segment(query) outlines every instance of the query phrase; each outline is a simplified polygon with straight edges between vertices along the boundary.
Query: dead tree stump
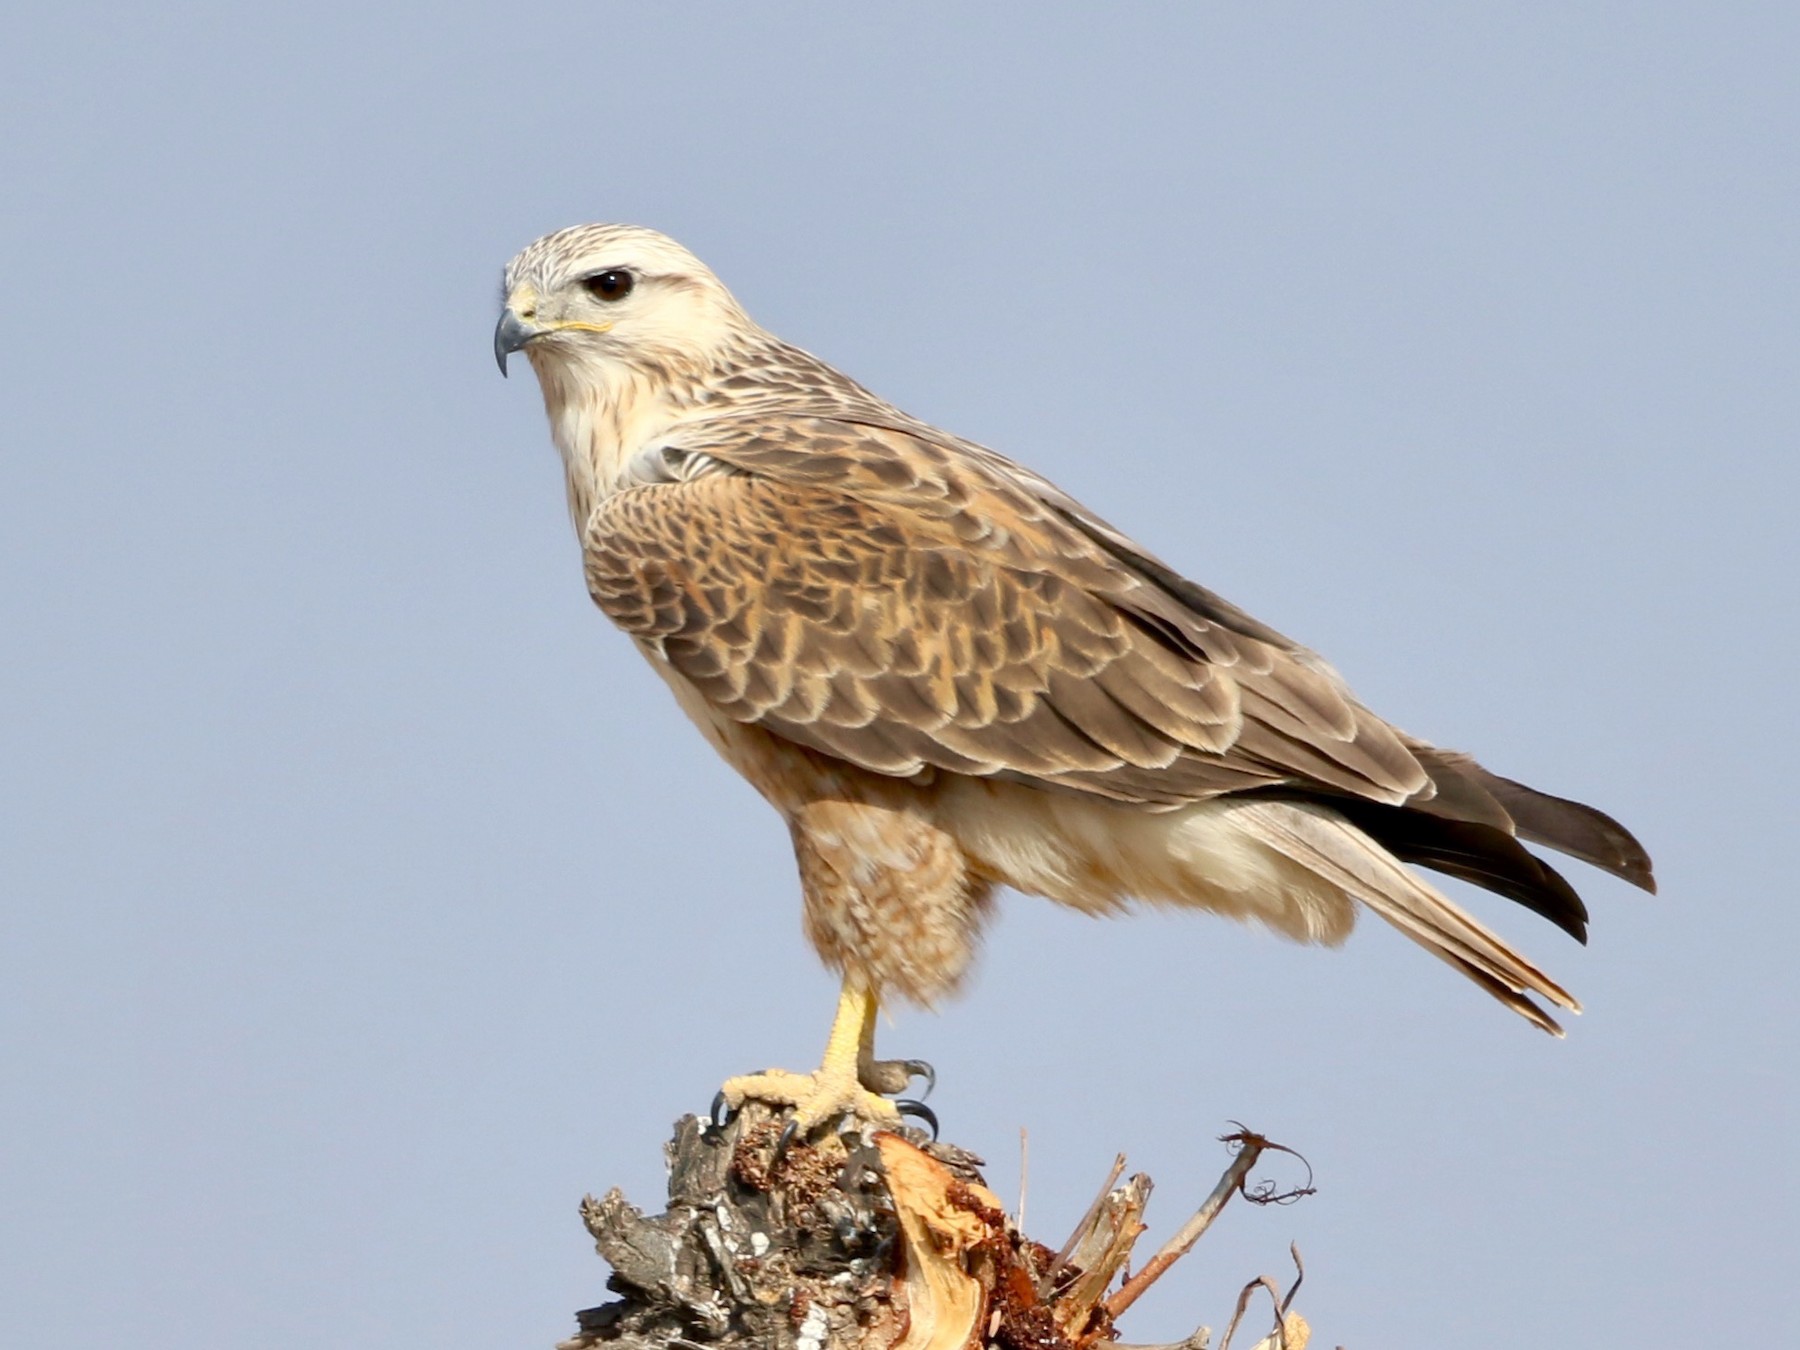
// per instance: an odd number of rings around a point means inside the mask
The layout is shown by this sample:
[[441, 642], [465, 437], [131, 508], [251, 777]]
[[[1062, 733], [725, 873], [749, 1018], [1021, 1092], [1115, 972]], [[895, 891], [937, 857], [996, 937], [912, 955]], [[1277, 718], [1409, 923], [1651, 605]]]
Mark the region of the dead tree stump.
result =
[[[845, 1350], [1106, 1350], [1119, 1345], [1115, 1319], [1201, 1235], [1234, 1193], [1267, 1204], [1312, 1193], [1246, 1187], [1249, 1171], [1264, 1150], [1289, 1151], [1245, 1130], [1224, 1137], [1237, 1156], [1195, 1216], [1132, 1276], [1118, 1283], [1141, 1233], [1151, 1182], [1140, 1174], [1121, 1182], [1122, 1156], [1074, 1233], [1056, 1250], [1025, 1237], [982, 1181], [980, 1158], [909, 1128], [781, 1144], [785, 1117], [753, 1103], [723, 1128], [684, 1116], [665, 1150], [669, 1171], [667, 1211], [649, 1218], [616, 1191], [581, 1202], [581, 1217], [613, 1273], [606, 1286], [618, 1299], [578, 1314], [579, 1333], [556, 1350]], [[1304, 1350], [1311, 1333], [1291, 1305], [1298, 1278], [1284, 1295], [1266, 1276], [1245, 1286], [1220, 1350], [1226, 1350], [1256, 1290], [1266, 1289], [1275, 1305], [1275, 1327], [1253, 1350]], [[1183, 1350], [1206, 1350], [1211, 1335], [1204, 1327], [1178, 1346]]]

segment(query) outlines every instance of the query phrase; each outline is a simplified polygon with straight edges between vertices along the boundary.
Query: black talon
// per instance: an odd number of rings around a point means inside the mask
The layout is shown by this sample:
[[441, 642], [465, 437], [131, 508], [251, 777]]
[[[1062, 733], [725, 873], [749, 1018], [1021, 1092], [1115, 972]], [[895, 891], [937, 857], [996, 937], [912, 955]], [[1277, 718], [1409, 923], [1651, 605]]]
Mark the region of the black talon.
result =
[[903, 1118], [909, 1116], [919, 1119], [928, 1126], [933, 1141], [937, 1141], [939, 1134], [939, 1122], [935, 1113], [921, 1101], [910, 1099], [896, 1101], [895, 1106], [898, 1112]]
[[901, 1066], [911, 1078], [924, 1078], [926, 1087], [918, 1100], [921, 1102], [929, 1098], [937, 1083], [937, 1077], [934, 1067], [926, 1061], [914, 1059], [901, 1061]]
[[722, 1129], [729, 1124], [732, 1117], [732, 1112], [725, 1093], [721, 1090], [713, 1099], [709, 1115], [713, 1128]]
[[797, 1119], [790, 1117], [786, 1122], [777, 1140], [773, 1154], [773, 1159], [778, 1160], [784, 1156], [790, 1146], [799, 1135]]

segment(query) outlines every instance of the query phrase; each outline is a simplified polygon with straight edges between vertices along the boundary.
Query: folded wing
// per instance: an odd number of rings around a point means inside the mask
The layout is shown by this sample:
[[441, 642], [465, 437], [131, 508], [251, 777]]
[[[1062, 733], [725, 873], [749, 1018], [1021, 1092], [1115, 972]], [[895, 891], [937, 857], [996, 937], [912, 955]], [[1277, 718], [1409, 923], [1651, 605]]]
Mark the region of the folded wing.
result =
[[1581, 938], [1586, 910], [1561, 875], [1519, 845], [1518, 836], [1556, 848], [1651, 889], [1650, 861], [1629, 833], [1602, 813], [1490, 774], [1467, 757], [1410, 738], [1364, 708], [1323, 661], [1172, 570], [1044, 481], [995, 454], [915, 424], [883, 425], [831, 418], [733, 418], [710, 424], [655, 452], [656, 471], [600, 504], [585, 535], [589, 591], [617, 625], [654, 647], [721, 713], [877, 773], [906, 777], [933, 770], [997, 778], [1159, 810], [1246, 792], [1327, 807], [1397, 858], [1469, 880], [1524, 904]]

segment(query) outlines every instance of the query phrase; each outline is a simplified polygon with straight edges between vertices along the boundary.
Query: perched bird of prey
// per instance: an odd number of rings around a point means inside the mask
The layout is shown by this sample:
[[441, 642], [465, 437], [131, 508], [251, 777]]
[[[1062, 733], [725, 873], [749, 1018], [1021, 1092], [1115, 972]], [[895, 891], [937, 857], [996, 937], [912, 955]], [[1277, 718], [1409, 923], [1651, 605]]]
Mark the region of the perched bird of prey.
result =
[[802, 1130], [842, 1115], [891, 1121], [909, 1063], [873, 1059], [874, 1013], [887, 996], [929, 1005], [964, 979], [999, 884], [1099, 915], [1147, 901], [1255, 920], [1298, 941], [1338, 944], [1364, 905], [1542, 1029], [1560, 1031], [1537, 1001], [1577, 1010], [1567, 991], [1409, 868], [1413, 863], [1501, 893], [1585, 941], [1586, 909], [1568, 882], [1518, 840], [1549, 846], [1652, 890], [1650, 859], [1627, 830], [1598, 810], [1536, 791], [1401, 731], [1365, 708], [1324, 660], [1186, 577], [1026, 467], [903, 413], [824, 362], [762, 330], [707, 267], [668, 237], [640, 227], [600, 224], [568, 228], [530, 244], [507, 266], [495, 356], [524, 351], [540, 382], [593, 600], [631, 637], [711, 743], [784, 817], [798, 857], [807, 937], [844, 984], [823, 1064], [813, 1075], [772, 1071], [727, 1081], [724, 1097], [792, 1104]]

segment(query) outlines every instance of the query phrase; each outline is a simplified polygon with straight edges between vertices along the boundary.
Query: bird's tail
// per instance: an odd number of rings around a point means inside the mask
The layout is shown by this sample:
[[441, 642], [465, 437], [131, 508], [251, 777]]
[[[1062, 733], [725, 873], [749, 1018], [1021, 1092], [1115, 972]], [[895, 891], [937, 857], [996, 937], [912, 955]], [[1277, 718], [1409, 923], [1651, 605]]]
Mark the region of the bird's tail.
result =
[[[1652, 893], [1656, 890], [1650, 857], [1636, 838], [1616, 820], [1596, 808], [1534, 789], [1486, 770], [1469, 755], [1409, 739], [1408, 744], [1431, 775], [1438, 796], [1410, 804], [1416, 810], [1474, 822], [1496, 824], [1523, 839], [1548, 847], [1597, 867]], [[1505, 814], [1504, 820], [1494, 822], [1483, 811], [1467, 809], [1471, 798], [1497, 805]]]
[[1234, 815], [1234, 822], [1262, 844], [1301, 866], [1350, 897], [1360, 901], [1428, 951], [1453, 966], [1533, 1024], [1559, 1037], [1564, 1033], [1558, 1023], [1529, 996], [1535, 994], [1564, 1009], [1580, 1012], [1579, 1002], [1512, 947], [1411, 871], [1365, 832], [1328, 807], [1293, 801], [1267, 801], [1243, 805]]

